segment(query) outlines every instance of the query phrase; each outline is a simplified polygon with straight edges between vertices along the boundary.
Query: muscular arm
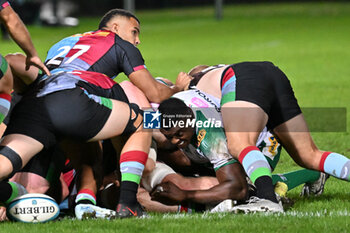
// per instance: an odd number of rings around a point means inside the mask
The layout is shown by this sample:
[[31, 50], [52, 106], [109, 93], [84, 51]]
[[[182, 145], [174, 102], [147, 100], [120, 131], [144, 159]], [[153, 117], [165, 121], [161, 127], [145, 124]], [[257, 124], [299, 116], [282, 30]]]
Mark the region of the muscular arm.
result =
[[147, 69], [142, 69], [131, 73], [129, 76], [130, 81], [142, 91], [146, 96], [150, 102], [159, 103], [164, 100], [170, 97], [174, 94], [180, 91], [184, 90], [185, 86], [189, 84], [191, 77], [186, 74], [182, 72], [179, 75], [177, 79], [176, 84], [172, 87], [167, 86], [156, 81]]
[[157, 186], [151, 194], [153, 200], [157, 200], [165, 204], [179, 204], [187, 202], [206, 203], [216, 203], [226, 199], [230, 199], [241, 200], [246, 198], [247, 192], [247, 186], [245, 178], [245, 174], [240, 164], [237, 163], [233, 164], [227, 165], [219, 169], [216, 173], [219, 184], [218, 184], [211, 188], [206, 190], [183, 190], [178, 187], [170, 182], [161, 184]]
[[0, 11], [0, 17], [5, 24], [5, 25], [9, 32], [11, 36], [15, 41], [22, 49], [28, 56], [36, 56], [37, 54], [32, 42], [28, 31], [22, 21], [13, 9], [9, 6]]
[[33, 44], [28, 31], [24, 24], [15, 11], [9, 6], [0, 11], [0, 19], [5, 25], [11, 36], [14, 40], [21, 48], [27, 56], [27, 60], [26, 62], [28, 69], [30, 65], [34, 65], [39, 68], [43, 70], [45, 73], [49, 74], [48, 70], [41, 61]]
[[173, 173], [166, 176], [162, 181], [163, 182], [171, 182], [183, 190], [206, 190], [211, 188], [219, 184], [217, 179], [218, 178], [209, 176], [193, 177], [185, 177], [177, 173]]

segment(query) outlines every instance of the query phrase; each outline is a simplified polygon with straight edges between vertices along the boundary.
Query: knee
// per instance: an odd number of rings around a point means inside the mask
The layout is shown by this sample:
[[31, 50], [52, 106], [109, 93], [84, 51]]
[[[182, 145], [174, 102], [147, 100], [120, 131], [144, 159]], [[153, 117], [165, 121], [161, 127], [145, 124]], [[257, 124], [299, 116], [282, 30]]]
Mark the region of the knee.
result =
[[228, 143], [228, 150], [231, 155], [235, 158], [238, 159], [238, 158], [240, 151], [237, 150], [236, 146], [232, 143]]
[[231, 155], [236, 159], [238, 159], [238, 158], [240, 154], [246, 147], [251, 146], [256, 146], [254, 145], [255, 144], [251, 145], [248, 143], [241, 143], [231, 142], [229, 143], [228, 141], [228, 150]]
[[8, 177], [11, 173], [13, 169], [12, 163], [11, 163], [9, 159], [8, 159], [4, 156], [0, 155], [0, 181], [3, 180]]
[[6, 146], [0, 146], [0, 180], [1, 180], [9, 176], [11, 176], [16, 172], [22, 169], [22, 163], [23, 165], [22, 158], [15, 151], [10, 148]]
[[7, 61], [10, 66], [12, 62], [13, 63], [18, 55], [19, 54], [10, 54], [12, 53], [8, 54], [5, 56], [5, 58]]
[[10, 53], [6, 55], [5, 58], [7, 61], [10, 67], [11, 66], [18, 64], [23, 64], [24, 67], [25, 64], [26, 56], [20, 53]]

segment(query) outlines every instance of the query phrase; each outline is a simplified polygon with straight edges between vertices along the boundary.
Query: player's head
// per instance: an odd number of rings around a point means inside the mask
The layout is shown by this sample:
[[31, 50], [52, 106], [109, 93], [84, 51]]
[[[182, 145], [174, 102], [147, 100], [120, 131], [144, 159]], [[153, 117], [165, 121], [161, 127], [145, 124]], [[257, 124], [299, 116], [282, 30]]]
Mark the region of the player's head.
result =
[[209, 67], [208, 65], [197, 65], [190, 70], [188, 74], [193, 77], [193, 78], [189, 84], [189, 85], [185, 90], [193, 88], [197, 85], [202, 76], [201, 73], [201, 71]]
[[158, 110], [162, 113], [162, 117], [163, 123], [162, 127], [160, 130], [163, 135], [174, 145], [180, 148], [186, 148], [190, 143], [194, 134], [194, 129], [191, 125], [186, 124], [195, 118], [192, 109], [187, 106], [182, 100], [175, 98], [171, 98], [162, 102], [159, 106]]
[[136, 16], [130, 12], [122, 9], [112, 9], [103, 16], [99, 24], [99, 29], [106, 29], [111, 31], [115, 33], [123, 39], [131, 43], [136, 46], [140, 43], [139, 35], [140, 31], [140, 22]]
[[189, 72], [188, 74], [192, 76], [197, 73], [200, 72], [205, 69], [209, 67], [208, 65], [198, 65], [194, 67], [189, 71]]

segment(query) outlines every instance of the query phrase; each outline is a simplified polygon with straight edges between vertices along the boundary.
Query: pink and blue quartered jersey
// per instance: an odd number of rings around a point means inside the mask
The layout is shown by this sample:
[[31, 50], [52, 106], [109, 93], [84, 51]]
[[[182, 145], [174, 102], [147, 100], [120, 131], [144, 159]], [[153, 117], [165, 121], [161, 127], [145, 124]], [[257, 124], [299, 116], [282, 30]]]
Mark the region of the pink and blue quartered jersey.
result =
[[[123, 72], [128, 76], [132, 73], [141, 69], [146, 69], [143, 58], [139, 50], [129, 42], [122, 39], [116, 34], [107, 30], [100, 30], [78, 34], [63, 39], [50, 48], [45, 63], [54, 77], [58, 73], [64, 72], [81, 71], [90, 71], [104, 74], [112, 79], [120, 73]], [[42, 90], [40, 96], [57, 91], [72, 88], [73, 84], [75, 81], [68, 78], [62, 79], [54, 78], [57, 85], [49, 85], [50, 88], [45, 87], [43, 91]], [[52, 81], [54, 79], [45, 75], [40, 79], [47, 82], [43, 85], [48, 86], [45, 84]]]
[[90, 71], [102, 73], [112, 78], [122, 72], [128, 75], [137, 70], [146, 68], [144, 62], [144, 60], [139, 50], [135, 46], [121, 38], [113, 32], [105, 30], [97, 30], [99, 31], [87, 32], [82, 34], [78, 34], [65, 38], [50, 48], [45, 63], [50, 70], [61, 69], [68, 71], [75, 70]]

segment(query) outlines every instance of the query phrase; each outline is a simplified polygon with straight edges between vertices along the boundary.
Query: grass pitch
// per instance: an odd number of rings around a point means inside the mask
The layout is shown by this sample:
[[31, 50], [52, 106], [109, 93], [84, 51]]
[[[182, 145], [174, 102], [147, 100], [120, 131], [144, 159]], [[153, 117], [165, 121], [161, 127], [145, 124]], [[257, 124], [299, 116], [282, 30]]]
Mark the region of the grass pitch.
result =
[[[187, 71], [196, 64], [213, 64], [263, 60], [272, 61], [282, 69], [290, 79], [301, 107], [350, 107], [350, 70], [349, 66], [350, 56], [350, 3], [299, 3], [297, 4], [276, 4], [240, 5], [224, 6], [224, 19], [220, 21], [214, 20], [214, 10], [210, 8], [194, 8], [136, 12], [141, 21], [141, 43], [139, 47], [146, 61], [146, 65], [153, 75], [175, 79], [179, 71]], [[109, 221], [79, 221], [67, 220], [38, 224], [0, 223], [0, 232], [133, 232], [282, 232], [348, 232], [350, 209], [349, 192], [350, 184], [331, 178], [327, 181], [324, 195], [317, 198], [299, 198], [300, 187], [287, 193], [295, 202], [293, 208], [281, 215], [234, 215], [230, 214], [214, 215], [169, 215], [151, 214], [150, 219], [133, 219]], [[28, 26], [40, 56], [44, 58], [49, 47], [62, 38], [72, 34], [96, 29], [99, 18], [83, 18], [77, 28], [45, 28], [37, 26]], [[345, 128], [344, 132], [312, 133], [314, 140], [321, 149], [335, 151], [350, 156], [349, 134]], [[295, 171], [299, 167], [283, 152], [276, 172]], [[3, 55], [7, 53], [21, 51], [13, 42], [0, 42], [0, 51]], [[349, 113], [347, 113], [347, 124], [349, 124]], [[117, 80], [126, 79], [122, 75]]]

